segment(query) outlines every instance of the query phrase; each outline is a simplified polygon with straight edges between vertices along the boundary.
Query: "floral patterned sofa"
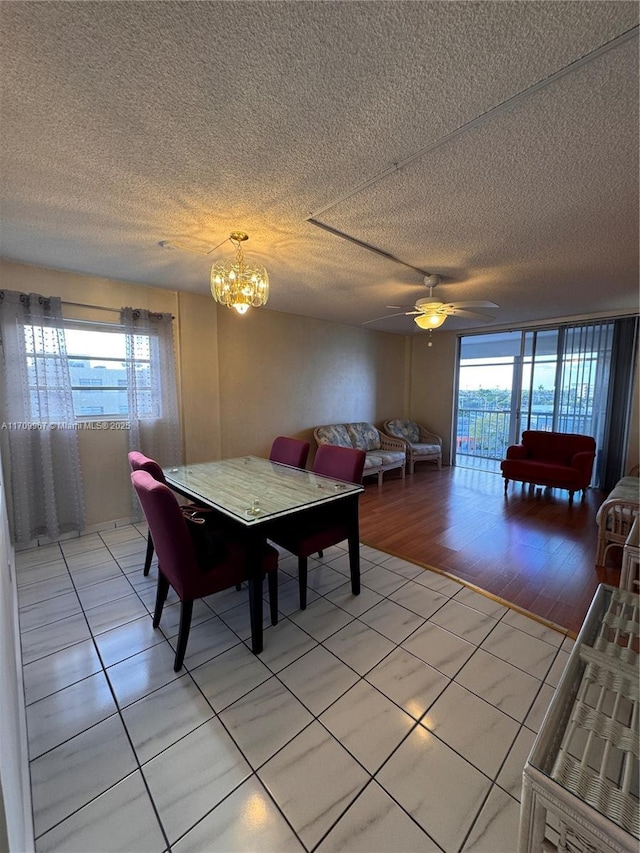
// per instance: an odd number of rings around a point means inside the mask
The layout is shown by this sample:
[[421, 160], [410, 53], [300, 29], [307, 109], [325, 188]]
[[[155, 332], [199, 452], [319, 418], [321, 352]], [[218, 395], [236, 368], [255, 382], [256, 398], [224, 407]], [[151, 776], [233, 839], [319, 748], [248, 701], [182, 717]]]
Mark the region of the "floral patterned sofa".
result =
[[416, 463], [422, 461], [435, 461], [439, 468], [442, 469], [442, 439], [437, 435], [430, 432], [423, 426], [413, 421], [404, 419], [391, 419], [384, 422], [383, 429], [387, 435], [403, 440], [406, 446], [408, 471], [412, 475]]
[[377, 429], [373, 424], [366, 422], [356, 422], [321, 426], [314, 429], [314, 436], [318, 445], [327, 444], [364, 450], [366, 455], [363, 477], [377, 474], [379, 486], [382, 482], [383, 472], [397, 468], [400, 469], [404, 478], [406, 455], [404, 442], [386, 435]]

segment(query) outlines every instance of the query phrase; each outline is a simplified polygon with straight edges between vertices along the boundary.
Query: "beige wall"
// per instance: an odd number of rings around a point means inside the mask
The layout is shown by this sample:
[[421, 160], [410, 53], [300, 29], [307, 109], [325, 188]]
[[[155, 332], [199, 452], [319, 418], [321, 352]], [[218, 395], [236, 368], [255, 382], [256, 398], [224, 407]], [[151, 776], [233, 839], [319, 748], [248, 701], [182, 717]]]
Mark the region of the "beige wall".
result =
[[402, 415], [405, 403], [406, 347], [402, 337], [267, 310], [250, 312], [242, 318], [225, 309], [220, 311], [218, 321], [220, 364], [220, 398], [223, 457], [247, 454], [267, 455], [274, 436], [285, 434], [310, 440], [314, 450], [312, 431], [315, 426], [336, 422], [357, 421], [381, 422], [385, 418]]
[[189, 293], [179, 293], [178, 328], [179, 350], [180, 396], [184, 453], [185, 462], [197, 462], [221, 458], [221, 436], [218, 355], [218, 308], [211, 297]]
[[428, 347], [428, 335], [416, 335], [411, 338], [410, 399], [408, 416], [443, 438], [443, 464], [450, 464], [450, 459], [452, 436], [452, 418], [456, 367], [457, 337], [455, 333], [440, 329], [432, 337], [432, 346]]

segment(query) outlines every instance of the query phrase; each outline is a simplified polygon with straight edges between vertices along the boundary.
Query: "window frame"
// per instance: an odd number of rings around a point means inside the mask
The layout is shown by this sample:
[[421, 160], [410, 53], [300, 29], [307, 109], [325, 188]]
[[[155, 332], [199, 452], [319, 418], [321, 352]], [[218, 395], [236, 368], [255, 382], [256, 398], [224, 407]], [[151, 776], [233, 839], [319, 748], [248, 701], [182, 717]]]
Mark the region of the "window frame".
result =
[[[129, 365], [141, 365], [148, 369], [149, 377], [148, 391], [153, 397], [154, 383], [160, 381], [153, 376], [151, 335], [144, 333], [135, 336], [149, 338], [149, 353], [147, 358], [135, 358], [127, 357], [127, 333], [124, 324], [120, 323], [64, 318], [61, 325], [65, 341], [65, 358], [70, 379], [73, 405], [74, 423], [88, 423], [98, 421], [120, 422], [130, 418], [129, 403], [130, 385], [128, 379]], [[125, 351], [123, 356], [106, 356], [101, 353], [96, 354], [87, 349], [82, 352], [69, 353], [69, 339], [66, 332], [76, 330], [93, 332], [103, 334], [114, 334], [122, 337]], [[82, 360], [87, 361], [112, 362], [122, 366], [125, 372], [125, 379], [118, 379], [118, 384], [100, 385], [82, 384], [74, 383], [72, 362]], [[96, 413], [84, 414], [77, 412], [75, 392], [99, 395], [95, 392], [117, 392], [126, 394], [127, 412], [122, 411], [122, 405], [114, 404], [120, 411], [110, 411], [102, 414]], [[25, 324], [25, 350], [27, 361], [27, 370], [29, 370], [29, 359], [34, 358], [43, 359], [58, 357], [51, 353], [28, 349], [28, 328], [38, 324]], [[162, 413], [150, 413], [146, 415], [138, 416], [140, 420], [152, 420], [162, 417]], [[29, 393], [37, 393], [41, 386], [28, 382]], [[96, 408], [104, 402], [104, 398], [96, 399]], [[139, 386], [137, 390], [147, 390], [147, 386]]]

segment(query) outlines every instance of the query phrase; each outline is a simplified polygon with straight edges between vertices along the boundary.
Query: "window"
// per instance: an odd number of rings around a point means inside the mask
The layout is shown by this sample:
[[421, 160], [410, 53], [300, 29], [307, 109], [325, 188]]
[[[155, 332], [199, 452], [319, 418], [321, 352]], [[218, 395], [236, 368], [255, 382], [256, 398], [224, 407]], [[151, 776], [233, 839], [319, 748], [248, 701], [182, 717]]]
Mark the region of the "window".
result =
[[535, 330], [525, 330], [461, 336], [459, 349], [456, 430], [456, 464], [497, 471], [508, 445], [516, 443], [525, 429], [587, 434], [595, 438], [598, 449], [593, 482], [602, 487], [620, 477], [630, 413], [632, 382], [636, 349], [636, 318], [622, 318]]
[[[154, 418], [160, 416], [153, 403], [150, 335], [136, 335], [131, 355], [127, 358], [127, 340], [121, 325], [65, 321], [64, 334], [67, 361], [71, 383], [75, 419], [83, 419], [96, 416], [120, 418], [129, 414], [129, 369], [134, 368], [139, 417]], [[36, 421], [39, 416], [39, 393], [44, 384], [51, 390], [52, 380], [47, 364], [54, 350], [47, 346], [47, 338], [34, 334], [32, 326], [24, 326], [32, 413]]]

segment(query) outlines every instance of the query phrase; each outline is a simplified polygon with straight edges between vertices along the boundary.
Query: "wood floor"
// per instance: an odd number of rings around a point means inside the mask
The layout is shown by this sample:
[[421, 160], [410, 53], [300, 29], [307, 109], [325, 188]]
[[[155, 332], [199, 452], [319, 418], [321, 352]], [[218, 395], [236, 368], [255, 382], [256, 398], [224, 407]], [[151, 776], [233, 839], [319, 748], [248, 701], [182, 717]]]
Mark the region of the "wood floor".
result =
[[435, 466], [423, 465], [403, 480], [397, 472], [386, 473], [381, 488], [372, 480], [367, 480], [360, 504], [360, 532], [362, 542], [382, 550], [443, 571], [575, 633], [579, 630], [597, 585], [602, 582], [618, 585], [620, 550], [612, 549], [606, 569], [595, 569], [596, 533], [595, 514], [606, 494], [590, 489], [583, 503], [577, 494], [573, 506], [569, 506], [567, 492], [559, 490], [531, 490], [523, 484], [510, 483], [508, 497], [504, 496], [503, 480], [499, 474], [450, 466], [439, 472]]

